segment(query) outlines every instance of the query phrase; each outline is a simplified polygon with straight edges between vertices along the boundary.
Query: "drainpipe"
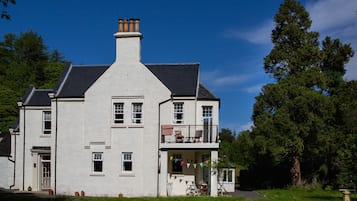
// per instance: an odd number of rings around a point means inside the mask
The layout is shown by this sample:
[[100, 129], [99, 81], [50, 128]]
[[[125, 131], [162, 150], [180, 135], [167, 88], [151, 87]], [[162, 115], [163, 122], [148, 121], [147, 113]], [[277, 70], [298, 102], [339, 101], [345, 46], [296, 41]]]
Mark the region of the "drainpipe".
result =
[[161, 170], [160, 163], [160, 148], [159, 150], [161, 140], [160, 129], [161, 131], [160, 127], [161, 123], [161, 114], [160, 116], [161, 109], [161, 105], [173, 99], [173, 95], [171, 94], [170, 98], [159, 103], [158, 108], [158, 166], [157, 183], [157, 196], [158, 198], [160, 194], [159, 189], [160, 185], [160, 181], [159, 174], [161, 174], [160, 168]]
[[55, 134], [55, 159], [54, 163], [55, 161], [54, 168], [54, 195], [56, 195], [57, 185], [57, 134], [58, 128], [57, 130], [58, 126], [58, 99], [56, 96], [55, 100], [56, 104], [56, 118], [55, 125], [56, 123]]
[[26, 134], [25, 136], [26, 132], [26, 107], [24, 104], [23, 108], [24, 110], [23, 114], [24, 116], [23, 120], [24, 118], [23, 127], [23, 132], [24, 130], [23, 135], [23, 162], [22, 160], [23, 164], [23, 168], [22, 173], [23, 173], [22, 177], [23, 175], [23, 179], [22, 183], [23, 181], [22, 189], [24, 192], [25, 188], [25, 141], [26, 137], [25, 139]]

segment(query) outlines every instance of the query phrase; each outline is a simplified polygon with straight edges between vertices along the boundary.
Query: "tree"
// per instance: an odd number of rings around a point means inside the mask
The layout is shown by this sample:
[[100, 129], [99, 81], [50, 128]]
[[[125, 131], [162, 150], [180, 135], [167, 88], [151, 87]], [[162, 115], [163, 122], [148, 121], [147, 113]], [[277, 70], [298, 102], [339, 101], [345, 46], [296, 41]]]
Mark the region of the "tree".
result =
[[[14, 5], [16, 4], [16, 0], [0, 0], [0, 4], [1, 4], [3, 8], [7, 8], [9, 4], [14, 4]], [[5, 10], [4, 9], [1, 13], [1, 19], [4, 19], [9, 20], [10, 18], [10, 14]]]
[[29, 32], [22, 33], [18, 36], [11, 33], [5, 35], [4, 40], [0, 42], [0, 81], [1, 85], [0, 92], [0, 130], [7, 131], [17, 117], [18, 110], [16, 102], [20, 100], [20, 98], [29, 85], [34, 85], [40, 88], [53, 88], [63, 68], [63, 56], [56, 50], [50, 53], [48, 52], [47, 48], [42, 39], [38, 34], [32, 31], [27, 31]]
[[333, 145], [335, 139], [339, 139], [335, 123], [336, 119], [336, 106], [331, 98], [331, 93], [343, 84], [344, 66], [353, 55], [350, 45], [343, 44], [338, 40], [332, 40], [329, 36], [323, 41], [322, 49], [319, 46], [318, 33], [309, 31], [312, 22], [307, 11], [297, 2], [293, 0], [285, 0], [274, 19], [276, 26], [272, 33], [272, 41], [274, 46], [270, 53], [264, 58], [264, 70], [276, 79], [276, 83], [265, 85], [260, 95], [256, 97], [256, 102], [254, 106], [253, 119], [255, 126], [251, 133], [252, 141], [255, 142], [256, 158], [265, 158], [264, 163], [271, 164], [272, 167], [283, 167], [289, 160], [292, 185], [300, 185], [304, 182], [322, 181], [327, 183], [333, 180], [332, 172], [338, 172], [336, 164], [338, 157], [336, 151], [338, 146]]
[[319, 34], [316, 32], [310, 32], [308, 31], [312, 23], [309, 17], [309, 14], [302, 5], [294, 0], [285, 0], [283, 4], [280, 6], [279, 10], [274, 19], [276, 27], [272, 32], [272, 41], [274, 46], [270, 53], [264, 59], [264, 70], [278, 80], [286, 77], [292, 74], [304, 71], [319, 66], [319, 62], [321, 57], [318, 40]]

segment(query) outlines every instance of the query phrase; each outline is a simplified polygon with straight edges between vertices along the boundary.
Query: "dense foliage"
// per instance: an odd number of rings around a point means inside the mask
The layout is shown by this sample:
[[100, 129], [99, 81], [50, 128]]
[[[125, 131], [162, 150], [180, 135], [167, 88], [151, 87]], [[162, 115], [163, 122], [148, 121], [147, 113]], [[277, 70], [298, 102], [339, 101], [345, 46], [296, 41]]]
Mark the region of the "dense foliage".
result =
[[33, 85], [38, 88], [53, 88], [63, 68], [63, 58], [57, 50], [49, 52], [42, 39], [39, 35], [29, 30], [28, 32], [22, 33], [18, 36], [11, 33], [5, 35], [3, 41], [0, 42], [0, 122], [0, 131], [8, 131], [8, 130], [14, 122], [18, 114], [17, 102], [18, 102], [23, 94], [30, 85]]
[[[246, 131], [242, 133], [230, 144], [232, 151], [221, 150], [233, 161], [247, 170], [242, 175], [242, 181], [249, 181], [250, 187], [279, 187], [291, 184], [299, 186], [317, 183], [339, 187], [354, 187], [357, 182], [357, 170], [355, 162], [357, 158], [356, 148], [357, 144], [357, 81], [344, 81], [345, 65], [354, 54], [350, 44], [343, 44], [337, 39], [326, 37], [320, 46], [319, 33], [309, 31], [312, 23], [308, 13], [302, 5], [294, 0], [285, 0], [275, 17], [275, 28], [272, 32], [273, 49], [264, 59], [264, 70], [277, 81], [263, 86], [262, 91], [256, 98], [252, 117], [254, 124], [252, 131]], [[223, 147], [227, 146], [224, 142]]]
[[7, 8], [9, 4], [16, 4], [16, 0], [0, 0], [0, 5], [3, 9], [0, 14], [0, 18], [3, 19], [10, 20], [10, 14], [6, 11], [6, 7]]

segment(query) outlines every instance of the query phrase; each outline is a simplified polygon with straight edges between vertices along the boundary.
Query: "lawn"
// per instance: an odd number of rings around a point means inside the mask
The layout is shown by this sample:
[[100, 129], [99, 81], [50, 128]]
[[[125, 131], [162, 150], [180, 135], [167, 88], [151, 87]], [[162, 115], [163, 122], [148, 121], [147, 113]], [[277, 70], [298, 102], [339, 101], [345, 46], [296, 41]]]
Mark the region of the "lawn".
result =
[[[254, 200], [237, 197], [181, 197], [159, 198], [95, 198], [87, 197], [83, 198], [67, 197], [40, 198], [28, 196], [14, 195], [7, 195], [5, 196], [0, 194], [0, 200], [13, 201], [18, 201], [22, 200], [29, 201], [116, 201], [120, 200], [125, 201], [248, 201], [248, 200], [252, 201]], [[254, 199], [261, 201], [342, 201], [342, 195], [340, 192], [336, 191], [310, 190], [306, 189], [276, 189], [272, 190], [260, 190], [257, 191], [265, 197], [260, 199]], [[357, 194], [352, 194], [351, 201], [357, 201]]]

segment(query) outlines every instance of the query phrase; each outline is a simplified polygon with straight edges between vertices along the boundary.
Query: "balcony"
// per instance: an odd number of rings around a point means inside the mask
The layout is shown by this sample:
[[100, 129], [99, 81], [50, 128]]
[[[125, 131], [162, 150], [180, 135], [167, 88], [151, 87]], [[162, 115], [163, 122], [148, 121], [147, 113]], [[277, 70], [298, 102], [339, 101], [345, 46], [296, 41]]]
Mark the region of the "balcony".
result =
[[179, 125], [161, 125], [161, 148], [188, 148], [192, 147], [201, 148], [218, 147], [219, 140], [218, 135], [218, 125], [212, 125], [208, 124], [202, 125]]

